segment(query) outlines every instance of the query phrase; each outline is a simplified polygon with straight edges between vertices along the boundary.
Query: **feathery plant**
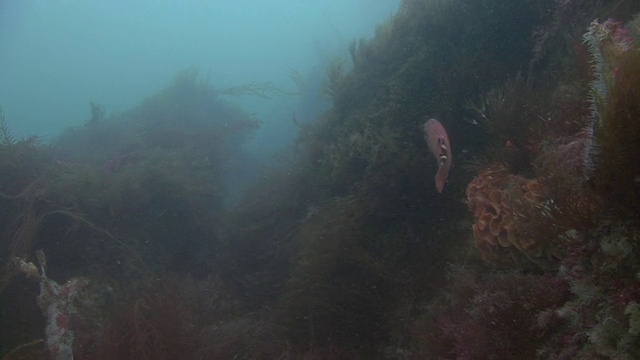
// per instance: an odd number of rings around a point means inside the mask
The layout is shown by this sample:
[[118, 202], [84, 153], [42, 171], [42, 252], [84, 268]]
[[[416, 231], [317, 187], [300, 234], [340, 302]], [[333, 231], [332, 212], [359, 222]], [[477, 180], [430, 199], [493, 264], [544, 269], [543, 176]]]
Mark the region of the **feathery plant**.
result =
[[4, 111], [1, 106], [0, 109], [0, 145], [9, 146], [13, 145], [15, 143], [15, 139], [11, 133], [8, 125], [5, 119], [5, 115]]

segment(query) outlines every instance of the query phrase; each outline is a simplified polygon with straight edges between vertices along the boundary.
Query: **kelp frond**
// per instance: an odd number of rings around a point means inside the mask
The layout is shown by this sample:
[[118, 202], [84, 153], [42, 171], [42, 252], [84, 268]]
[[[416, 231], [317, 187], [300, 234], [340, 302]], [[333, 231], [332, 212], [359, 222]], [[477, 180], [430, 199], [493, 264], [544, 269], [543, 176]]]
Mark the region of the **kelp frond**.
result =
[[233, 96], [256, 96], [265, 99], [271, 99], [275, 96], [289, 96], [297, 94], [284, 89], [280, 86], [270, 81], [268, 82], [255, 82], [233, 86], [225, 88], [219, 91], [219, 94]]

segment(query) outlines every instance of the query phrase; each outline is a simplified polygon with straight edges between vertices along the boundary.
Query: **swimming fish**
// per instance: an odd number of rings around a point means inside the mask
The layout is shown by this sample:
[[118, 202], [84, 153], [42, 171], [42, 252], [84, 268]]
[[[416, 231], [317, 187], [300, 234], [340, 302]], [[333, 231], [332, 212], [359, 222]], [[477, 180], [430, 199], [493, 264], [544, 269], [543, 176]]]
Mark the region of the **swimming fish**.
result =
[[436, 190], [441, 193], [444, 187], [445, 181], [448, 175], [449, 170], [452, 164], [451, 148], [448, 136], [445, 129], [439, 121], [433, 118], [427, 121], [424, 126], [425, 139], [431, 151], [438, 161], [438, 170], [435, 176]]

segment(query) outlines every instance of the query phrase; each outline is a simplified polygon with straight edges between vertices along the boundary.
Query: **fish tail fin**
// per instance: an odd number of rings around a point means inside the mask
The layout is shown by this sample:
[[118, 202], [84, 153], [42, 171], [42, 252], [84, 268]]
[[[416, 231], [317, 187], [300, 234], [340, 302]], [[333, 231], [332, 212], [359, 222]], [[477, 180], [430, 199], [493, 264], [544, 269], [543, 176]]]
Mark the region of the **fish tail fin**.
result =
[[440, 171], [436, 174], [435, 178], [435, 182], [437, 191], [440, 193], [442, 193], [444, 187], [445, 181], [445, 180]]

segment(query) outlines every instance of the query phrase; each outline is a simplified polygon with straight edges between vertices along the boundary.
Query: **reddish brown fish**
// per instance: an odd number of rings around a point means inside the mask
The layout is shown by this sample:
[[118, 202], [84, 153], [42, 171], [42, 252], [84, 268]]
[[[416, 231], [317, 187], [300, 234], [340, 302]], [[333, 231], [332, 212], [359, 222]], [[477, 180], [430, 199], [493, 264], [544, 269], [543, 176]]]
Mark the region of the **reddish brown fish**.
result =
[[438, 192], [442, 192], [450, 168], [452, 164], [451, 148], [448, 136], [445, 129], [439, 121], [432, 118], [427, 121], [424, 126], [425, 139], [431, 151], [437, 159], [439, 165], [437, 173], [435, 177], [435, 181]]

